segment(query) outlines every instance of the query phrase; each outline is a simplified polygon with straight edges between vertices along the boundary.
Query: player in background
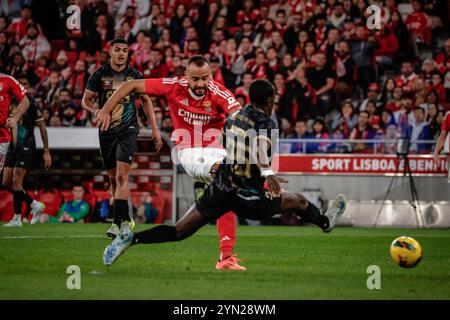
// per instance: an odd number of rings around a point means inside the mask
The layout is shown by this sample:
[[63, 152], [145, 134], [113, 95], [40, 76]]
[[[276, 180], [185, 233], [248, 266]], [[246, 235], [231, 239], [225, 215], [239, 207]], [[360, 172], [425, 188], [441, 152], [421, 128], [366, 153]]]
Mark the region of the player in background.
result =
[[[221, 162], [226, 157], [226, 153], [219, 139], [225, 123], [226, 116], [239, 110], [241, 106], [230, 91], [220, 84], [211, 79], [211, 71], [208, 61], [202, 56], [197, 55], [190, 58], [187, 67], [185, 77], [138, 80], [125, 83], [112, 95], [98, 115], [98, 122], [101, 130], [105, 130], [109, 127], [110, 117], [110, 111], [116, 103], [131, 92], [144, 93], [155, 96], [165, 96], [167, 100], [174, 126], [172, 137], [175, 142], [178, 152], [178, 157], [186, 172], [197, 181], [201, 181], [209, 184], [212, 180], [211, 172], [216, 164]], [[236, 234], [236, 217], [233, 212], [229, 212], [216, 221], [219, 238], [220, 257], [215, 269], [247, 270], [239, 264], [239, 260], [233, 253]]]
[[[340, 194], [323, 216], [319, 209], [301, 194], [282, 191], [278, 179], [270, 168], [270, 160], [272, 135], [276, 125], [270, 117], [272, 112], [275, 95], [275, 90], [272, 84], [266, 80], [256, 80], [251, 85], [249, 91], [251, 105], [247, 105], [238, 112], [228, 118], [225, 128], [225, 143], [227, 150], [227, 156], [214, 174], [214, 180], [205, 191], [203, 195], [174, 226], [161, 225], [145, 231], [134, 234], [130, 228], [124, 228], [119, 235], [104, 251], [103, 260], [106, 266], [111, 265], [130, 245], [179, 241], [187, 238], [192, 235], [203, 226], [217, 219], [227, 211], [232, 210], [240, 217], [255, 220], [266, 219], [276, 214], [288, 211], [293, 211], [303, 219], [309, 221], [318, 226], [325, 232], [330, 232], [346, 208], [346, 197]], [[267, 182], [268, 190], [263, 186]]]
[[[33, 98], [28, 93], [29, 107], [18, 123], [17, 140], [15, 145], [10, 144], [5, 163], [3, 173], [3, 186], [13, 194], [14, 215], [13, 219], [3, 226], [6, 227], [22, 227], [21, 213], [23, 201], [31, 209], [32, 217], [30, 223], [35, 224], [38, 220], [40, 214], [45, 207], [43, 203], [35, 200], [26, 193], [23, 188], [23, 181], [28, 171], [33, 168], [34, 161], [36, 154], [36, 145], [34, 131], [35, 126], [38, 126], [43, 144], [43, 153], [44, 169], [49, 170], [51, 166], [52, 160], [49, 150], [48, 136], [44, 119]], [[29, 84], [25, 74], [15, 76], [20, 83], [28, 92]]]
[[[445, 141], [450, 130], [450, 111], [446, 113], [444, 120], [441, 127], [441, 131], [438, 139], [436, 145], [433, 155], [434, 161], [437, 166], [440, 167], [440, 153], [444, 147], [445, 143]], [[450, 154], [447, 158], [448, 167], [449, 169], [448, 178], [449, 184], [450, 182]]]
[[[153, 138], [158, 150], [162, 147], [162, 140], [156, 122], [152, 103], [149, 97], [144, 94], [139, 95], [132, 93], [117, 102], [112, 109], [112, 118], [110, 127], [106, 130], [99, 131], [100, 152], [102, 157], [103, 163], [109, 177], [114, 198], [113, 213], [114, 218], [111, 226], [105, 234], [113, 239], [118, 233], [122, 223], [131, 223], [134, 228], [134, 222], [129, 215], [129, 207], [128, 200], [130, 196], [130, 191], [128, 183], [133, 157], [137, 147], [137, 137], [139, 130], [137, 119], [136, 99], [141, 99], [143, 109], [151, 125]], [[121, 84], [130, 80], [143, 78], [142, 74], [128, 64], [129, 47], [126, 41], [122, 39], [113, 39], [110, 44], [110, 62], [96, 70], [91, 76], [88, 81], [82, 101], [82, 107], [96, 116], [107, 100]], [[97, 97], [98, 104], [93, 103]]]
[[[8, 149], [11, 141], [15, 142], [17, 135], [17, 124], [19, 120], [29, 107], [29, 101], [26, 95], [26, 89], [14, 78], [8, 75], [0, 73], [0, 174], [2, 171]], [[19, 104], [9, 117], [11, 101], [12, 97], [15, 97]]]

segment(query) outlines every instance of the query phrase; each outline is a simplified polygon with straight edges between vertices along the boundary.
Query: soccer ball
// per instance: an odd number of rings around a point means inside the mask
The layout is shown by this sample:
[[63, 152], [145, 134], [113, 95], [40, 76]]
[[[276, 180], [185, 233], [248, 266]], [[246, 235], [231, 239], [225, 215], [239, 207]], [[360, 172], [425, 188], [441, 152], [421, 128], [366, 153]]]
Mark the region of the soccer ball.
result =
[[423, 253], [421, 245], [414, 239], [410, 237], [406, 236], [402, 236], [395, 239], [391, 244], [390, 249], [390, 253], [393, 260], [400, 266], [406, 268], [410, 268], [414, 267], [421, 261]]

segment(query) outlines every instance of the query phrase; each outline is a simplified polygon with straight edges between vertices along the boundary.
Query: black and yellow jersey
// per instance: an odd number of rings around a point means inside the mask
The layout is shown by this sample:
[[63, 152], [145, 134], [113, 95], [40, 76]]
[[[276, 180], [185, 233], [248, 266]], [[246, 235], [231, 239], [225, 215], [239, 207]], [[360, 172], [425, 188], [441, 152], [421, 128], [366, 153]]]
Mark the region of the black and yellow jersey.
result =
[[[98, 69], [92, 74], [87, 83], [86, 90], [91, 92], [97, 94], [98, 98], [99, 107], [102, 108], [108, 99], [121, 84], [125, 81], [137, 79], [143, 79], [142, 73], [128, 65], [123, 71], [119, 72], [112, 69], [110, 64], [108, 63]], [[110, 136], [120, 134], [126, 132], [138, 132], [139, 130], [137, 120], [137, 111], [135, 105], [136, 100], [140, 95], [132, 93], [127, 96], [112, 110], [110, 128], [106, 131], [101, 131], [100, 136]]]
[[227, 118], [224, 130], [224, 146], [227, 151], [227, 156], [224, 161], [219, 170], [218, 177], [223, 188], [239, 189], [241, 193], [259, 195], [265, 192], [264, 187], [265, 178], [261, 176], [261, 172], [257, 164], [258, 140], [263, 139], [267, 139], [269, 148], [267, 149], [269, 160], [271, 157], [271, 147], [272, 141], [275, 136], [273, 130], [277, 128], [275, 122], [261, 110], [249, 105], [247, 105], [240, 110]]

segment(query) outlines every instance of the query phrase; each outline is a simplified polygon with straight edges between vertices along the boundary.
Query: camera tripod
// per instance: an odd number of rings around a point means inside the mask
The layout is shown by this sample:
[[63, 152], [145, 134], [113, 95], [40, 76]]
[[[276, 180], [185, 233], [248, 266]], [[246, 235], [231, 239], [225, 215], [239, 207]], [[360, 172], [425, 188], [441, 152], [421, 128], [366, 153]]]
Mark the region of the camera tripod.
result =
[[[408, 154], [409, 152], [409, 141], [407, 141], [408, 147], [406, 152], [397, 153], [398, 161], [396, 168], [396, 172], [392, 178], [385, 195], [377, 215], [374, 223], [373, 228], [377, 226], [379, 218], [383, 210], [386, 201], [391, 191], [393, 185], [397, 178], [400, 171], [400, 165], [403, 159], [404, 166], [403, 169], [403, 174], [402, 178], [407, 177], [409, 181], [411, 199], [410, 204], [413, 209], [415, 216], [416, 224], [417, 228], [423, 227], [423, 221], [422, 212], [419, 203], [419, 199], [418, 194], [409, 164]], [[419, 220], [419, 215], [422, 220], [422, 224]]]

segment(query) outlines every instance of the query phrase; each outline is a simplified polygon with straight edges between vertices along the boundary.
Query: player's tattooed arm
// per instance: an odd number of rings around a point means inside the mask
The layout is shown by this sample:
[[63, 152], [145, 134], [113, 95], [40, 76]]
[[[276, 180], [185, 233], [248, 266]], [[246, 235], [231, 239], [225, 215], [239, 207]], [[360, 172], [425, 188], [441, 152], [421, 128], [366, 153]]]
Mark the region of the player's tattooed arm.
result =
[[97, 117], [96, 119], [100, 130], [104, 131], [108, 130], [110, 124], [111, 116], [110, 114], [114, 108], [122, 99], [128, 95], [133, 92], [138, 93], [145, 93], [145, 80], [132, 80], [124, 82], [120, 85], [118, 89], [114, 92], [106, 102], [101, 110], [97, 113]]
[[162, 145], [162, 139], [157, 125], [154, 111], [153, 104], [149, 96], [145, 94], [144, 94], [140, 96], [141, 102], [142, 100], [143, 109], [150, 123], [150, 125], [152, 129], [152, 137], [154, 141], [156, 148], [157, 152], [161, 149]]
[[37, 122], [37, 126], [39, 127], [40, 133], [42, 139], [43, 145], [43, 153], [44, 169], [49, 170], [51, 166], [52, 162], [51, 154], [50, 153], [49, 149], [48, 134], [46, 128], [45, 122], [42, 118], [42, 120]]

